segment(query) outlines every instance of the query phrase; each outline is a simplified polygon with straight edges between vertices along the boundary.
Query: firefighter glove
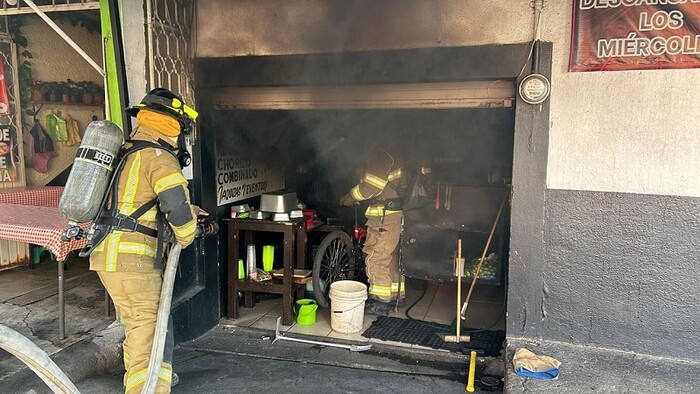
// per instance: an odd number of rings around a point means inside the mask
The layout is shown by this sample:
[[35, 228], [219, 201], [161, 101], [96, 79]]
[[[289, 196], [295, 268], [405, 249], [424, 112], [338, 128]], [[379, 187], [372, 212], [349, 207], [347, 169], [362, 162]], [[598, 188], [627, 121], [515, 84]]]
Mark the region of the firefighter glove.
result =
[[343, 206], [349, 207], [352, 206], [358, 202], [352, 197], [353, 196], [349, 193], [345, 195], [340, 199], [340, 205]]

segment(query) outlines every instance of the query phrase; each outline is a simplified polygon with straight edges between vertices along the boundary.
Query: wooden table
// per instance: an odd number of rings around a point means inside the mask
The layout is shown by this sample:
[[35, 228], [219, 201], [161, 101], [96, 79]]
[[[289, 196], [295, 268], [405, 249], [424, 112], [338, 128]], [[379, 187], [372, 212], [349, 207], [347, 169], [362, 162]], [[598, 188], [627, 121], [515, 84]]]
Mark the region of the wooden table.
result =
[[[283, 325], [292, 325], [293, 321], [292, 309], [294, 301], [293, 291], [298, 299], [304, 296], [305, 285], [293, 283], [293, 268], [305, 269], [306, 243], [306, 235], [305, 218], [293, 221], [278, 221], [247, 219], [224, 219], [228, 224], [228, 301], [227, 316], [234, 319], [238, 317], [238, 291], [244, 292], [245, 306], [251, 308], [255, 305], [254, 292], [282, 294], [283, 320]], [[238, 266], [241, 232], [243, 232], [244, 245], [254, 244], [255, 234], [259, 232], [283, 233], [283, 265], [284, 275], [281, 281], [276, 279], [272, 281], [258, 282], [250, 280], [247, 276], [242, 280], [238, 280]], [[256, 245], [257, 250], [261, 250], [263, 245]]]
[[[58, 266], [58, 290], [59, 312], [59, 333], [60, 339], [65, 339], [65, 324], [64, 281], [64, 263], [69, 251], [80, 249], [85, 246], [87, 242], [85, 238], [78, 240], [74, 238], [67, 242], [62, 241], [61, 237], [69, 226], [67, 220], [62, 216], [57, 208], [26, 205], [0, 204], [0, 239], [29, 243], [42, 246], [52, 252], [56, 258]], [[81, 224], [82, 230], [87, 230], [90, 223]]]

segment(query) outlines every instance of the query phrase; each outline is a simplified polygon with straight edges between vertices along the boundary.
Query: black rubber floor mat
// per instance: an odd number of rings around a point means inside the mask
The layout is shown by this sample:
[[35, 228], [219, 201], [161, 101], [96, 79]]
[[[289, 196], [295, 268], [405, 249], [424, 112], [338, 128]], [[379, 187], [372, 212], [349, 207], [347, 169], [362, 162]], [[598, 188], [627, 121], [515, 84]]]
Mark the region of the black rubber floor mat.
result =
[[443, 325], [393, 317], [380, 316], [373, 323], [362, 335], [367, 338], [375, 338], [383, 340], [414, 344], [439, 349], [444, 349], [455, 352], [463, 352], [468, 349], [482, 350], [481, 355], [488, 357], [495, 357], [499, 356], [505, 336], [505, 331], [485, 331], [468, 333], [469, 328], [463, 328], [462, 335], [471, 335], [471, 342], [457, 343], [444, 342], [439, 334], [454, 334], [455, 329], [447, 325]]

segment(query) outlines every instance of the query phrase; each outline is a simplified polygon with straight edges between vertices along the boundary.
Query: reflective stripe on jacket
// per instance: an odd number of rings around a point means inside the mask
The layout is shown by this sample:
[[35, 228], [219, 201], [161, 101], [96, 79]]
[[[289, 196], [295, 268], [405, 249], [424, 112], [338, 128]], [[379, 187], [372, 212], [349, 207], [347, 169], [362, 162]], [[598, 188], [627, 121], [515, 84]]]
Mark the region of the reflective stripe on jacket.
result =
[[367, 200], [373, 198], [377, 200], [377, 203], [370, 205], [365, 213], [368, 216], [383, 216], [396, 213], [401, 211], [395, 211], [385, 210], [382, 201], [399, 197], [396, 189], [392, 185], [398, 184], [403, 175], [402, 170], [402, 163], [400, 158], [382, 149], [377, 148], [373, 148], [365, 165], [363, 176], [359, 183], [351, 189], [351, 195], [355, 200], [360, 201]]
[[[187, 188], [188, 182], [183, 176], [177, 159], [164, 149], [146, 148], [129, 155], [119, 178], [117, 193], [118, 197], [117, 206], [120, 213], [130, 215], [145, 203], [158, 196], [159, 208], [165, 215], [172, 228], [177, 241], [185, 247], [193, 242], [196, 230], [196, 216], [199, 208], [190, 204], [189, 192]], [[104, 240], [92, 253], [90, 259], [90, 268], [99, 271], [141, 271], [152, 270], [155, 264], [157, 245], [157, 238], [137, 232], [114, 230]], [[155, 229], [157, 208], [153, 207], [138, 219], [139, 224]], [[157, 132], [140, 126], [134, 136], [135, 140], [157, 141]]]

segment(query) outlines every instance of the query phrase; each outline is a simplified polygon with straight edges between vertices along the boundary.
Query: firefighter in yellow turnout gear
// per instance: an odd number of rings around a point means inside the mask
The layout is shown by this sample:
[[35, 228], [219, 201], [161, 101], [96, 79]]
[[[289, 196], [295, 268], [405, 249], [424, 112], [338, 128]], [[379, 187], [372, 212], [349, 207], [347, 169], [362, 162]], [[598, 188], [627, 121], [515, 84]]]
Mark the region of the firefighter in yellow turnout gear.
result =
[[[129, 215], [149, 201], [157, 197], [157, 203], [138, 218], [138, 224], [156, 230], [158, 209], [164, 214], [177, 242], [185, 247], [193, 242], [197, 226], [197, 215], [204, 213], [191, 203], [187, 186], [188, 182], [181, 173], [181, 165], [176, 157], [166, 150], [185, 149], [177, 142], [185, 123], [194, 121], [197, 113], [185, 105], [179, 97], [164, 89], [155, 89], [146, 96], [140, 104], [127, 110], [130, 115], [136, 116], [137, 126], [132, 135], [132, 141], [148, 141], [162, 145], [163, 149], [153, 147], [140, 150], [128, 155], [123, 169], [118, 180], [116, 203], [119, 213]], [[90, 256], [90, 268], [96, 271], [112, 299], [121, 322], [125, 325], [125, 339], [123, 345], [124, 361], [126, 372], [124, 379], [125, 393], [140, 393], [146, 378], [162, 284], [162, 256], [157, 256], [157, 237], [139, 232], [115, 229], [95, 248]], [[172, 350], [174, 343], [170, 321], [164, 359], [158, 375], [157, 393], [169, 393], [172, 381]]]
[[399, 243], [401, 234], [403, 214], [401, 210], [391, 210], [386, 208], [385, 201], [399, 197], [398, 186], [402, 176], [402, 160], [397, 154], [375, 147], [369, 152], [369, 157], [366, 161], [361, 180], [348, 194], [341, 198], [340, 204], [344, 206], [351, 206], [361, 201], [372, 199], [372, 203], [365, 212], [367, 219], [367, 236], [363, 249], [369, 286], [369, 300], [366, 312], [378, 315], [384, 315], [388, 314], [390, 303], [405, 299], [405, 279], [401, 274], [399, 268]]

